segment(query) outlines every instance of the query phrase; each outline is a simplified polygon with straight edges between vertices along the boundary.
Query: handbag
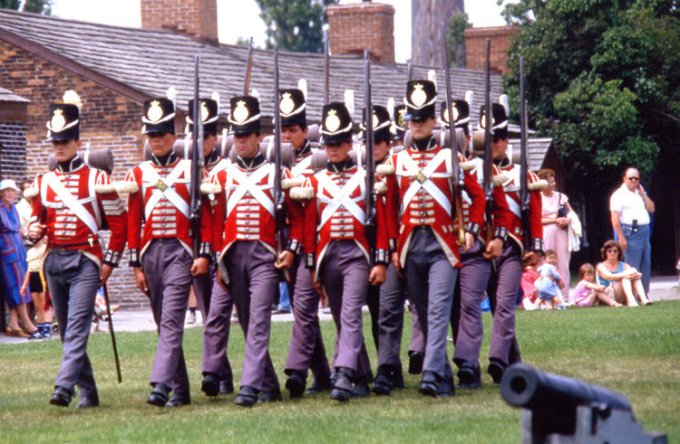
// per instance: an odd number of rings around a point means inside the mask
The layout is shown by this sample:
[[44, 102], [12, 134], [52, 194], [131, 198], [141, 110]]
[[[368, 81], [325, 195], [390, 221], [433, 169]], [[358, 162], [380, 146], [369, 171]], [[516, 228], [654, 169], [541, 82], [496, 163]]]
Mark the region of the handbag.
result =
[[560, 193], [560, 204], [557, 213], [557, 217], [560, 218], [565, 218], [569, 212], [569, 209], [566, 204], [561, 203], [561, 200], [562, 196]]

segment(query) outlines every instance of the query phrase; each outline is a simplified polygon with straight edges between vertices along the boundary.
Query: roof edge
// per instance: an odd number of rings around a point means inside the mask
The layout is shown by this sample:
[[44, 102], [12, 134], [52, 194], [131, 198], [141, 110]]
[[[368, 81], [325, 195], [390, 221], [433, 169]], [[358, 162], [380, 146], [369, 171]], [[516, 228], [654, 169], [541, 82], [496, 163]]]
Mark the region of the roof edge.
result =
[[20, 48], [76, 74], [88, 79], [130, 99], [141, 103], [149, 97], [149, 96], [120, 82], [93, 70], [67, 57], [61, 55], [41, 45], [28, 40], [6, 29], [0, 28], [0, 39], [10, 44]]

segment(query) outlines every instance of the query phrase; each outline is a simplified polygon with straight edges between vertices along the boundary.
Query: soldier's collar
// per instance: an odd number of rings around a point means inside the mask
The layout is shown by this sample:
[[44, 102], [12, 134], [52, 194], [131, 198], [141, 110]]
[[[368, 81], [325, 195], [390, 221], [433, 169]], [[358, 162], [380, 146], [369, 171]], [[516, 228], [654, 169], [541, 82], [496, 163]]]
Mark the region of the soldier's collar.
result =
[[296, 159], [300, 159], [304, 157], [306, 157], [307, 154], [311, 152], [311, 146], [310, 142], [306, 139], [303, 145], [299, 150], [295, 150], [295, 155]]
[[375, 165], [380, 165], [385, 163], [390, 156], [390, 155], [389, 151], [385, 156], [385, 157], [379, 160], [375, 160]]
[[216, 163], [220, 160], [220, 156], [217, 150], [213, 148], [211, 152], [204, 158], [204, 164], [207, 165], [211, 165]]
[[350, 169], [355, 166], [355, 165], [351, 158], [348, 157], [346, 160], [339, 162], [333, 162], [327, 161], [327, 170], [331, 172], [338, 173]]
[[510, 159], [506, 156], [503, 157], [498, 159], [493, 160], [493, 163], [500, 168], [503, 168], [508, 166], [511, 165]]
[[64, 162], [58, 162], [57, 168], [60, 172], [67, 173], [72, 172], [78, 169], [84, 165], [83, 161], [77, 153], [73, 158]]
[[416, 150], [421, 151], [425, 151], [434, 149], [437, 145], [436, 139], [432, 135], [428, 138], [418, 140], [413, 138], [413, 146]]
[[251, 158], [244, 158], [238, 155], [236, 160], [239, 167], [247, 170], [251, 170], [256, 168], [260, 166], [266, 160], [264, 156], [259, 152], [255, 157]]
[[157, 165], [160, 166], [166, 166], [171, 164], [177, 160], [178, 158], [174, 151], [170, 151], [169, 153], [163, 156], [160, 156], [152, 155], [152, 162]]

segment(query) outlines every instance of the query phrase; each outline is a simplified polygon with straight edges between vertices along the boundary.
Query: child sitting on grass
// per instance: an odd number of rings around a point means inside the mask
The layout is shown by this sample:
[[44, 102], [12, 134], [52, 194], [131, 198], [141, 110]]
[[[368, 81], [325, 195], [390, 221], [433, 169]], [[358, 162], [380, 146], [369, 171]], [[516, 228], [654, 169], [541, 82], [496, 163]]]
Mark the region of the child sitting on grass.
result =
[[522, 306], [525, 310], [536, 310], [538, 307], [537, 301], [538, 293], [535, 286], [535, 282], [540, 276], [536, 270], [536, 269], [540, 262], [540, 257], [534, 253], [528, 253], [524, 259], [524, 271], [521, 278]]
[[564, 284], [556, 268], [557, 256], [555, 250], [546, 250], [544, 257], [544, 262], [537, 270], [539, 277], [534, 283], [538, 292], [539, 304], [539, 308], [544, 309], [551, 309], [564, 308], [560, 290], [564, 288]]
[[591, 307], [595, 305], [604, 305], [612, 307], [619, 307], [622, 305], [615, 301], [613, 293], [613, 288], [604, 286], [595, 282], [595, 269], [593, 265], [589, 263], [585, 263], [579, 268], [580, 281], [577, 285], [574, 292], [574, 301], [576, 306], [581, 307]]

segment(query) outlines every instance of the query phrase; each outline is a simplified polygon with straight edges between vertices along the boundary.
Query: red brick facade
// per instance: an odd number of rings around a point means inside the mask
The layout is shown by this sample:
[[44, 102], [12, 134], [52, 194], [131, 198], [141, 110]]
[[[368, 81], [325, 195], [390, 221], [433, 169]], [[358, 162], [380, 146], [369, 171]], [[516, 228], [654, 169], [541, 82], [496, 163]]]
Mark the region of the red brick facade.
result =
[[485, 43], [486, 39], [491, 39], [490, 66], [492, 71], [504, 74], [509, 71], [508, 64], [508, 51], [513, 40], [519, 32], [519, 27], [504, 26], [504, 27], [469, 28], [465, 30], [465, 34], [466, 68], [474, 70], [484, 70], [485, 64]]
[[[114, 180], [122, 180], [128, 170], [142, 160], [141, 116], [144, 110], [141, 104], [106, 89], [85, 78], [31, 53], [0, 41], [0, 78], [4, 79], [3, 86], [28, 99], [26, 123], [26, 173], [30, 178], [46, 170], [50, 144], [45, 142], [48, 104], [60, 100], [67, 89], [74, 89], [81, 97], [83, 102], [80, 131], [82, 143], [90, 143], [93, 150], [107, 148], [113, 150], [115, 161], [113, 176]], [[136, 289], [132, 272], [127, 265], [127, 254], [119, 269], [115, 271], [109, 284], [111, 300], [130, 306], [145, 304], [146, 297]]]
[[327, 13], [329, 25], [330, 49], [332, 55], [346, 54], [363, 55], [364, 48], [368, 49], [372, 60], [382, 64], [394, 64], [395, 58], [394, 25], [394, 7], [390, 5], [366, 2], [343, 5], [332, 5], [327, 8]]
[[217, 0], [141, 0], [142, 17], [142, 27], [146, 29], [171, 29], [193, 35], [200, 38], [216, 42], [218, 41], [217, 9]]

